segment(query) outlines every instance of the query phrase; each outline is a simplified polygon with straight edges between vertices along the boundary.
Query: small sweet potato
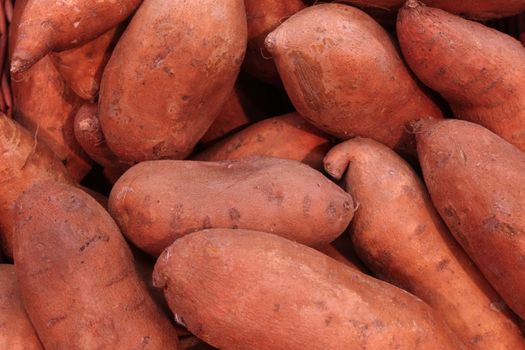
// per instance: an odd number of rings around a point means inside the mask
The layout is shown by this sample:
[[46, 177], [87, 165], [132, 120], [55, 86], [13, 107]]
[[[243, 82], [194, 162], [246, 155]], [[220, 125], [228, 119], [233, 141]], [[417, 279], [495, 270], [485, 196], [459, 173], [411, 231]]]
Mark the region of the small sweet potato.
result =
[[47, 182], [36, 185], [24, 193], [17, 201], [17, 222], [14, 254], [22, 299], [28, 314], [43, 344], [46, 349], [177, 349], [177, 339], [175, 331], [168, 320], [157, 307], [137, 273], [131, 252], [116, 225], [104, 209], [92, 198], [80, 190], [65, 184]]
[[21, 193], [39, 181], [50, 180], [68, 182], [72, 182], [66, 170], [61, 162], [45, 144], [33, 138], [31, 134], [17, 123], [3, 115], [0, 115], [0, 241], [3, 251], [7, 256], [12, 257], [14, 228], [15, 222], [15, 201]]
[[467, 20], [439, 9], [428, 7], [417, 1], [411, 0], [400, 10], [397, 25], [397, 32], [402, 50], [408, 64], [421, 80], [430, 87], [440, 93], [449, 103], [456, 117], [480, 124], [499, 135], [525, 152], [525, 92], [522, 78], [525, 74], [525, 49], [519, 41], [505, 34], [475, 22]]
[[521, 318], [525, 317], [525, 188], [521, 184], [525, 183], [525, 154], [495, 134], [476, 124], [458, 120], [449, 120], [438, 122], [421, 122], [417, 129], [417, 149], [425, 180], [435, 206], [453, 234], [492, 285], [509, 305]]
[[333, 148], [325, 158], [326, 171], [339, 181], [344, 175], [344, 186], [359, 205], [351, 225], [353, 245], [360, 257], [377, 276], [414, 294], [430, 305], [449, 325], [466, 345], [473, 349], [525, 349], [525, 342], [516, 323], [516, 318], [474, 265], [450, 233], [434, 208], [425, 187], [417, 175], [404, 160], [387, 147], [369, 139], [354, 138]]
[[400, 289], [365, 275], [311, 248], [268, 233], [243, 230], [216, 229], [193, 233], [176, 241], [158, 259], [154, 272], [154, 285], [163, 288], [171, 310], [188, 326], [190, 331], [208, 343], [220, 349], [282, 350], [396, 349], [466, 349], [455, 336], [424, 302]]
[[307, 6], [302, 0], [289, 0], [285, 1], [277, 0], [245, 0], [248, 30], [248, 44], [245, 59], [243, 65], [243, 69], [250, 74], [260, 80], [272, 84], [280, 84], [280, 79], [279, 74], [270, 54], [266, 50], [264, 43], [266, 36], [289, 17]]
[[96, 38], [126, 19], [140, 4], [143, 0], [121, 0], [117, 1], [109, 0], [96, 1], [90, 0], [75, 0], [67, 1], [45, 0], [26, 0], [27, 4], [20, 18], [20, 25], [18, 25], [19, 39], [14, 45], [10, 71], [14, 73], [29, 69], [37, 61], [52, 51], [60, 51], [76, 47]]
[[194, 159], [198, 160], [209, 161], [231, 160], [255, 155], [269, 157], [297, 160], [309, 165], [321, 171], [323, 158], [332, 145], [330, 138], [308, 123], [296, 113], [285, 115], [263, 120], [223, 140], [200, 153]]
[[100, 97], [99, 115], [103, 131], [110, 149], [120, 158], [127, 161], [140, 161], [165, 158], [182, 159], [188, 155], [216, 118], [233, 87], [243, 59], [247, 40], [246, 17], [242, 0], [205, 1], [181, 1], [145, 0], [131, 21], [116, 47], [103, 75]]
[[94, 100], [98, 93], [104, 68], [109, 60], [112, 51], [122, 31], [122, 28], [116, 27], [96, 38], [79, 47], [64, 51], [50, 53], [50, 56], [55, 66], [69, 87], [80, 97], [85, 100], [90, 101]]
[[0, 264], [0, 348], [4, 350], [44, 350], [26, 313], [20, 297], [20, 293], [14, 267], [14, 265]]
[[388, 33], [375, 21], [361, 10], [342, 4], [321, 4], [304, 9], [286, 21], [266, 38], [266, 47], [271, 52], [290, 98], [299, 113], [320, 129], [342, 139], [360, 136], [372, 138], [406, 155], [415, 154], [414, 137], [407, 132], [406, 127], [410, 121], [425, 117], [442, 118], [442, 112], [427, 95], [409, 73]]
[[209, 228], [235, 228], [254, 229], [282, 235], [290, 239], [309, 245], [329, 243], [339, 236], [347, 227], [353, 215], [354, 208], [351, 196], [314, 169], [299, 162], [274, 158], [253, 157], [234, 161], [214, 162], [180, 161], [153, 161], [140, 163], [129, 170], [117, 181], [110, 194], [109, 210], [128, 239], [141, 249], [153, 255], [158, 255], [175, 240], [191, 232]]

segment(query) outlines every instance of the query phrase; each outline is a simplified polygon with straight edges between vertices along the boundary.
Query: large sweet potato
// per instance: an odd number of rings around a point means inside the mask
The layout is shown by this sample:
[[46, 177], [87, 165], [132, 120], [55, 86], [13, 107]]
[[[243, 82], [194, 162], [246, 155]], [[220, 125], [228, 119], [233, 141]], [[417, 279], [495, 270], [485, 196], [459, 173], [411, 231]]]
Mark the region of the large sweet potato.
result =
[[416, 174], [405, 161], [388, 148], [372, 140], [356, 138], [334, 147], [325, 158], [326, 170], [339, 181], [345, 172], [344, 185], [359, 206], [351, 225], [353, 245], [361, 258], [376, 275], [416, 295], [433, 307], [463, 341], [467, 345], [473, 349], [525, 349], [525, 342], [513, 317], [503, 302], [456, 242], [437, 213], [423, 184]]
[[13, 265], [0, 264], [0, 349], [7, 350], [44, 350], [26, 313], [20, 297], [20, 293], [14, 267]]
[[280, 79], [279, 74], [270, 54], [266, 50], [264, 43], [266, 36], [289, 17], [305, 7], [305, 3], [301, 0], [289, 0], [285, 1], [277, 0], [244, 0], [246, 8], [248, 31], [248, 44], [245, 59], [243, 65], [243, 69], [253, 76], [265, 82], [273, 84], [280, 84]]
[[68, 182], [72, 182], [66, 170], [60, 161], [44, 143], [40, 142], [21, 126], [4, 115], [0, 115], [0, 241], [3, 251], [7, 256], [12, 257], [14, 227], [15, 223], [15, 201], [21, 193], [39, 181], [50, 180]]
[[71, 89], [80, 97], [85, 100], [91, 101], [97, 96], [101, 81], [103, 71], [111, 55], [111, 53], [122, 31], [122, 28], [115, 27], [97, 38], [79, 47], [60, 52], [54, 52], [50, 54], [52, 61], [63, 78]]
[[73, 0], [67, 1], [45, 0], [26, 0], [27, 4], [20, 19], [18, 27], [19, 39], [14, 45], [10, 71], [15, 72], [26, 70], [32, 65], [51, 51], [59, 51], [72, 48], [94, 39], [127, 18], [140, 4], [143, 0], [100, 0], [96, 1], [90, 0]]
[[177, 349], [177, 339], [175, 331], [168, 320], [157, 307], [137, 274], [129, 248], [113, 220], [95, 200], [80, 190], [68, 185], [57, 183], [43, 183], [34, 186], [23, 194], [17, 202], [17, 225], [15, 239], [15, 267], [19, 282], [22, 298], [28, 314], [43, 344], [46, 349]]
[[319, 170], [322, 169], [322, 159], [333, 143], [328, 136], [309, 124], [298, 114], [293, 113], [264, 120], [253, 125], [223, 140], [200, 153], [193, 159], [208, 161], [215, 161], [237, 159], [254, 155], [295, 160], [301, 161]]
[[138, 161], [167, 158], [181, 159], [186, 157], [216, 118], [233, 87], [245, 52], [247, 36], [245, 11], [242, 0], [206, 1], [180, 1], [146, 0], [137, 12], [116, 47], [103, 75], [99, 109], [102, 128], [109, 146], [119, 158], [129, 161]]
[[417, 148], [426, 184], [436, 207], [451, 231], [485, 276], [509, 305], [521, 318], [525, 318], [525, 189], [525, 154], [495, 134], [480, 126], [469, 122], [456, 120], [448, 120], [439, 122], [421, 122], [417, 135]]
[[372, 349], [464, 349], [447, 327], [424, 302], [400, 289], [362, 274], [310, 248], [271, 234], [244, 230], [217, 229], [197, 232], [178, 240], [163, 253], [157, 262], [154, 273], [154, 284], [163, 288], [170, 307], [195, 335], [214, 346], [223, 349], [279, 350]]
[[441, 111], [418, 85], [405, 66], [387, 32], [367, 14], [356, 8], [340, 4], [323, 4], [304, 9], [286, 21], [267, 37], [266, 46], [275, 60], [286, 90], [298, 112], [320, 129], [340, 138], [347, 139], [357, 135], [372, 138], [404, 154], [415, 154], [414, 138], [406, 130], [406, 124], [415, 119], [426, 117], [442, 117]]
[[483, 125], [525, 152], [525, 92], [522, 79], [525, 74], [525, 49], [520, 42], [507, 35], [478, 23], [466, 20], [438, 9], [427, 7], [416, 1], [409, 1], [399, 13], [397, 27], [398, 36], [403, 53], [409, 65], [421, 80], [438, 92], [448, 101], [457, 118], [474, 122]]
[[153, 255], [158, 255], [176, 239], [192, 232], [208, 228], [236, 228], [253, 229], [283, 235], [288, 238], [309, 245], [329, 243], [339, 236], [347, 227], [353, 215], [354, 205], [350, 196], [318, 172], [300, 162], [273, 158], [254, 157], [234, 161], [214, 162], [179, 161], [158, 161], [144, 162], [134, 166], [119, 179], [111, 191], [109, 208], [111, 213], [128, 239], [141, 249]]

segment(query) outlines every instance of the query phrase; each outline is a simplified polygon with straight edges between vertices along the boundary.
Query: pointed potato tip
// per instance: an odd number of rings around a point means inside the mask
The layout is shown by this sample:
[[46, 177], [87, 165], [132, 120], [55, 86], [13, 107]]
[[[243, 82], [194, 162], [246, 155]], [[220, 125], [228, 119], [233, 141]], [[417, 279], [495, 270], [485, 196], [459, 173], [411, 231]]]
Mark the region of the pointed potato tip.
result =
[[421, 1], [417, 0], [408, 0], [405, 4], [405, 8], [413, 9], [424, 6], [424, 5]]

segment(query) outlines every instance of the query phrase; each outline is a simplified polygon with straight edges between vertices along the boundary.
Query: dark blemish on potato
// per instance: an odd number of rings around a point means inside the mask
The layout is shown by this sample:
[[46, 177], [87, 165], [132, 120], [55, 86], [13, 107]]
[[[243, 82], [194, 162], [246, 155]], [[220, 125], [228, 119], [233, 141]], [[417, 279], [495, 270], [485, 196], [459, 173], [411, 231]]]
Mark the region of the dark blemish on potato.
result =
[[229, 211], [229, 216], [232, 221], [237, 221], [239, 220], [241, 216], [239, 212], [236, 208], [230, 208]]
[[120, 282], [124, 280], [130, 275], [130, 271], [129, 270], [125, 270], [125, 271], [121, 273], [115, 277], [105, 284], [105, 287], [109, 287]]
[[424, 224], [419, 224], [414, 231], [413, 235], [418, 236], [422, 234], [426, 231], [426, 225]]
[[326, 302], [322, 301], [317, 301], [315, 302], [314, 303], [314, 304], [318, 309], [323, 310], [327, 310], [327, 307]]
[[131, 311], [139, 309], [146, 303], [146, 298], [143, 296], [141, 296], [139, 300], [136, 302], [132, 304], [126, 306], [125, 310], [127, 311]]
[[167, 151], [168, 147], [165, 141], [162, 141], [153, 146], [153, 147], [152, 151], [155, 157], [156, 158], [161, 159]]
[[182, 95], [184, 96], [181, 96], [181, 100], [186, 102], [187, 101], [191, 98], [190, 97], [186, 95]]
[[333, 316], [331, 316], [327, 317], [324, 321], [325, 325], [326, 326], [328, 327], [331, 323], [333, 319]]
[[481, 342], [483, 340], [483, 336], [481, 335], [477, 335], [473, 337], [471, 341], [472, 341], [473, 344], [477, 344]]
[[329, 205], [326, 210], [326, 212], [329, 216], [334, 217], [338, 214], [337, 213], [336, 205], [332, 200], [329, 204]]
[[510, 224], [501, 221], [494, 216], [493, 216], [488, 219], [484, 220], [482, 223], [487, 232], [491, 234], [503, 233], [507, 235], [512, 236], [523, 235], [523, 231], [520, 229], [515, 227]]
[[280, 306], [281, 308], [280, 304], [276, 303], [275, 302], [273, 309], [274, 312], [279, 312], [280, 310]]
[[65, 320], [69, 316], [65, 315], [61, 315], [63, 316], [60, 316], [50, 319], [46, 322], [47, 327], [52, 327], [58, 323]]
[[263, 135], [259, 133], [258, 133], [256, 137], [256, 141], [259, 142], [263, 142], [265, 139]]
[[86, 249], [92, 244], [99, 241], [108, 242], [109, 240], [109, 236], [100, 234], [102, 235], [98, 235], [94, 236], [85, 243], [80, 247], [79, 251], [82, 252]]
[[266, 185], [260, 188], [259, 189], [266, 195], [269, 202], [277, 204], [278, 206], [282, 206], [282, 201], [283, 203], [284, 197], [282, 191], [274, 191], [273, 186], [273, 184], [269, 185]]
[[323, 86], [319, 83], [322, 79], [322, 69], [319, 63], [307, 57], [300, 52], [292, 51], [289, 55], [293, 63], [294, 71], [296, 77], [299, 82], [299, 86], [304, 97], [305, 101], [309, 108], [316, 112], [320, 112], [324, 106], [323, 99], [324, 91], [317, 91]]
[[439, 153], [437, 156], [436, 165], [437, 168], [442, 168], [447, 165], [450, 159], [450, 154], [446, 153], [448, 154]]
[[67, 211], [74, 211], [87, 206], [86, 205], [85, 202], [81, 199], [73, 195], [67, 199], [62, 201], [62, 207]]
[[209, 216], [205, 216], [207, 217], [203, 220], [202, 228], [204, 229], [208, 229], [212, 227], [211, 222], [211, 220]]
[[450, 263], [451, 262], [447, 259], [443, 259], [438, 263], [435, 270], [439, 272], [444, 270]]
[[144, 336], [141, 341], [141, 345], [144, 346], [148, 345], [150, 341], [151, 337], [149, 336]]
[[450, 206], [446, 207], [445, 207], [443, 211], [445, 216], [448, 218], [453, 220], [455, 225], [459, 225], [460, 223], [459, 217], [458, 216], [454, 208]]
[[306, 195], [303, 199], [303, 204], [302, 202], [303, 210], [303, 215], [306, 217], [310, 216], [309, 215], [310, 210], [311, 206], [311, 199], [309, 195]]

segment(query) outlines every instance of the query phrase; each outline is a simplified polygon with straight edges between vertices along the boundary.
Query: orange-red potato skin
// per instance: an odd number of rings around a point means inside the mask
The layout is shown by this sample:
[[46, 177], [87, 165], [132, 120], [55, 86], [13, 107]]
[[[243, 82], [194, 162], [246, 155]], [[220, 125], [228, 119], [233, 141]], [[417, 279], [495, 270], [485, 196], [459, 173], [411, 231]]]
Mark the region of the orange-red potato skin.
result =
[[0, 115], [0, 241], [3, 251], [7, 256], [12, 257], [14, 228], [15, 224], [15, 202], [18, 196], [37, 182], [46, 180], [68, 182], [73, 181], [61, 162], [45, 144], [34, 139], [30, 133], [17, 123], [4, 115]]
[[264, 42], [267, 35], [276, 28], [289, 17], [307, 6], [302, 0], [289, 0], [285, 1], [277, 0], [244, 0], [246, 10], [248, 30], [248, 44], [245, 59], [243, 63], [243, 69], [251, 75], [264, 82], [276, 85], [280, 85], [280, 77], [274, 62], [264, 46]]
[[323, 167], [323, 158], [332, 145], [331, 138], [311, 125], [295, 112], [285, 115], [271, 118], [258, 122], [206, 149], [193, 158], [197, 160], [209, 161], [232, 160], [252, 156], [260, 156], [296, 160], [309, 165], [320, 171]]
[[171, 160], [143, 162], [131, 168], [117, 182], [110, 193], [109, 210], [124, 234], [136, 246], [152, 255], [157, 256], [175, 240], [189, 233], [208, 228], [235, 228], [254, 229], [281, 234], [290, 239], [309, 245], [315, 245], [332, 242], [346, 229], [353, 215], [354, 207], [352, 197], [317, 171], [299, 162], [274, 158], [253, 157], [238, 160], [218, 162], [176, 161]]
[[14, 267], [14, 265], [0, 264], [0, 348], [7, 350], [44, 350], [26, 313], [20, 297], [20, 293]]
[[90, 101], [94, 100], [98, 93], [104, 68], [109, 60], [112, 51], [122, 31], [121, 28], [115, 27], [97, 38], [79, 47], [60, 52], [54, 52], [50, 54], [53, 63], [69, 87], [80, 97], [85, 100]]
[[521, 184], [525, 182], [525, 154], [495, 134], [476, 124], [458, 120], [448, 120], [434, 123], [428, 122], [420, 123], [417, 134], [418, 153], [425, 180], [435, 206], [453, 234], [487, 279], [509, 305], [521, 318], [525, 317], [525, 189]]
[[397, 31], [401, 47], [406, 61], [419, 78], [427, 85], [442, 95], [449, 103], [456, 117], [482, 125], [499, 135], [525, 152], [525, 91], [522, 87], [525, 74], [525, 49], [519, 41], [496, 30], [438, 9], [425, 6], [416, 1], [410, 1], [398, 12]]
[[142, 0], [96, 0], [75, 0], [67, 1], [45, 0], [27, 0], [27, 5], [20, 19], [20, 25], [18, 26], [19, 38], [13, 48], [13, 56], [11, 62], [11, 72], [17, 72], [27, 70], [37, 61], [52, 51], [60, 51], [76, 47], [96, 38], [123, 21], [141, 4]]
[[15, 240], [15, 266], [23, 302], [42, 343], [46, 349], [177, 349], [177, 339], [174, 328], [155, 304], [137, 273], [131, 252], [116, 225], [104, 209], [90, 196], [74, 187], [58, 183], [43, 183], [32, 187], [17, 200], [17, 226]]
[[424, 185], [417, 175], [403, 159], [387, 147], [369, 139], [356, 138], [335, 146], [325, 158], [326, 170], [337, 179], [343, 178], [343, 185], [359, 205], [351, 225], [353, 245], [360, 257], [377, 276], [414, 294], [429, 304], [442, 317], [469, 348], [490, 350], [525, 349], [525, 342], [516, 323], [516, 318], [510, 313], [505, 304], [456, 242], [434, 208]]
[[342, 4], [321, 4], [304, 9], [287, 20], [266, 38], [266, 46], [274, 59], [289, 97], [299, 113], [320, 129], [341, 139], [347, 139], [357, 136], [372, 138], [406, 155], [416, 154], [413, 137], [406, 129], [408, 123], [413, 120], [426, 117], [442, 118], [441, 111], [422, 89], [410, 74], [388, 33], [376, 22], [361, 10]]
[[158, 260], [154, 272], [154, 285], [163, 288], [171, 310], [184, 320], [190, 331], [211, 345], [221, 349], [242, 350], [310, 350], [387, 349], [465, 349], [441, 320], [434, 316], [433, 311], [421, 300], [395, 287], [362, 274], [315, 250], [272, 234], [243, 230], [216, 229], [196, 232], [178, 240], [165, 251]]
[[243, 0], [205, 1], [180, 1], [146, 0], [134, 16], [116, 47], [103, 75], [99, 109], [101, 125], [110, 149], [120, 158], [127, 161], [140, 161], [158, 159], [183, 159], [188, 155], [216, 118], [233, 87], [245, 53], [247, 37], [246, 18]]

